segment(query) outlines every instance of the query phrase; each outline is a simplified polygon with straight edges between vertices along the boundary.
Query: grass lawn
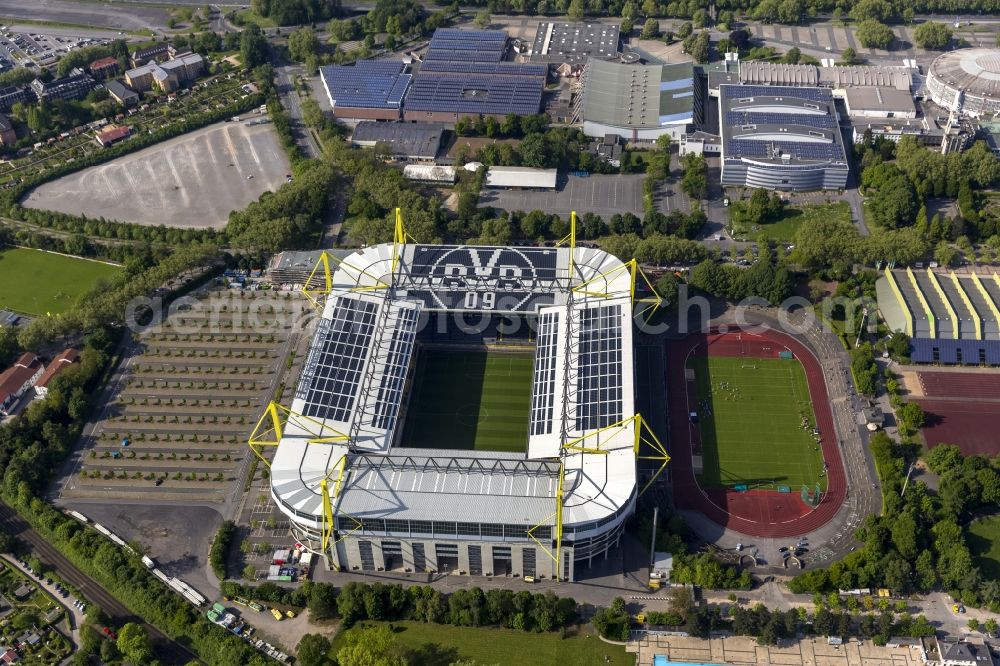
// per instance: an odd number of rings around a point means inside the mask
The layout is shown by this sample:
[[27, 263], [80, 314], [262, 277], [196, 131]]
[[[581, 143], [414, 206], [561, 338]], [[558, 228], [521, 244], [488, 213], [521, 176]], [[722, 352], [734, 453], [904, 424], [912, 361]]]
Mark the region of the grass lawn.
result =
[[986, 578], [1000, 578], [1000, 514], [974, 521], [968, 528], [967, 543], [976, 562]]
[[533, 363], [533, 353], [471, 351], [425, 348], [419, 352], [403, 438], [404, 445], [425, 448], [469, 449], [499, 451], [522, 451], [526, 449]]
[[729, 487], [740, 484], [761, 488], [790, 487], [792, 492], [799, 492], [803, 484], [812, 486], [818, 481], [824, 491], [826, 487], [822, 454], [811, 433], [815, 420], [804, 371], [799, 361], [778, 359], [748, 359], [756, 368], [744, 367], [744, 360], [738, 357], [708, 356], [692, 356], [687, 366], [695, 371], [704, 468], [699, 480], [704, 487]]
[[0, 308], [38, 316], [62, 313], [72, 308], [81, 296], [89, 292], [102, 280], [109, 280], [119, 272], [120, 268], [93, 261], [48, 253], [32, 249], [13, 248], [0, 251], [0, 284], [3, 288], [0, 292]]
[[[422, 666], [446, 666], [458, 660], [473, 660], [477, 663], [504, 666], [633, 666], [634, 656], [625, 652], [625, 647], [603, 643], [597, 636], [584, 633], [561, 639], [558, 633], [530, 633], [506, 629], [461, 627], [404, 621], [393, 623], [398, 644], [418, 657]], [[341, 632], [334, 640], [331, 655], [335, 655], [344, 640], [345, 632]], [[378, 623], [365, 622], [369, 625]]]
[[752, 230], [742, 229], [734, 229], [734, 236], [762, 242], [770, 240], [775, 242], [784, 243], [794, 242], [796, 234], [801, 227], [819, 220], [838, 219], [848, 222], [852, 221], [849, 205], [844, 200], [832, 203], [826, 204], [799, 204], [787, 206], [781, 218], [774, 222], [764, 224]]

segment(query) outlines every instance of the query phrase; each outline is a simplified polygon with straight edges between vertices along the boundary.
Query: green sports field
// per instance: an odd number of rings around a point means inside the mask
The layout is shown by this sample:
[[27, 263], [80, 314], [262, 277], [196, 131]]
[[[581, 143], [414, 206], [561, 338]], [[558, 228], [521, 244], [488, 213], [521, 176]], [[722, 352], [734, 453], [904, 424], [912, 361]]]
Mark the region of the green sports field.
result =
[[703, 487], [729, 487], [744, 484], [751, 488], [775, 488], [788, 485], [792, 492], [799, 492], [804, 484], [813, 488], [818, 481], [822, 490], [826, 490], [826, 476], [822, 475], [823, 459], [820, 447], [811, 432], [816, 425], [805, 373], [799, 361], [778, 359], [748, 359], [720, 356], [692, 356], [686, 366], [695, 372], [698, 409], [704, 468], [699, 480]]
[[470, 351], [450, 349], [424, 348], [419, 352], [403, 437], [403, 445], [411, 447], [501, 451], [522, 451], [526, 450], [533, 364], [533, 353]]
[[0, 309], [7, 309], [31, 315], [58, 314], [70, 309], [81, 296], [89, 292], [102, 280], [110, 280], [121, 270], [117, 267], [93, 261], [43, 252], [39, 250], [16, 248], [0, 250]]
[[989, 578], [1000, 578], [1000, 515], [994, 515], [973, 521], [968, 528], [966, 539], [967, 543], [976, 563], [981, 569], [984, 575]]

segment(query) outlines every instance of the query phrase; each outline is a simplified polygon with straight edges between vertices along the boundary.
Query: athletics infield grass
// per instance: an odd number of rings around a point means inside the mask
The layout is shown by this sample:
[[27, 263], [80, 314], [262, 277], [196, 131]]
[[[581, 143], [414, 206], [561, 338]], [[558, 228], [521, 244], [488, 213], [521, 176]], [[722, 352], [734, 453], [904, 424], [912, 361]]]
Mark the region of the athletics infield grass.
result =
[[827, 486], [820, 446], [812, 434], [815, 418], [804, 370], [797, 360], [710, 356], [691, 356], [686, 367], [695, 371], [698, 404], [691, 406], [698, 411], [704, 469], [698, 480], [703, 487], [732, 487], [743, 484], [750, 488], [776, 488], [787, 486], [794, 493], [800, 492], [804, 484], [813, 489], [818, 481], [823, 492]]
[[49, 313], [55, 315], [66, 311], [73, 307], [81, 296], [91, 291], [103, 279], [110, 280], [120, 271], [118, 267], [99, 262], [24, 248], [0, 249], [0, 309], [9, 309], [25, 314], [43, 316]]
[[419, 352], [403, 437], [403, 445], [412, 447], [499, 451], [522, 451], [526, 450], [533, 366], [533, 352], [468, 351], [443, 348], [424, 348]]

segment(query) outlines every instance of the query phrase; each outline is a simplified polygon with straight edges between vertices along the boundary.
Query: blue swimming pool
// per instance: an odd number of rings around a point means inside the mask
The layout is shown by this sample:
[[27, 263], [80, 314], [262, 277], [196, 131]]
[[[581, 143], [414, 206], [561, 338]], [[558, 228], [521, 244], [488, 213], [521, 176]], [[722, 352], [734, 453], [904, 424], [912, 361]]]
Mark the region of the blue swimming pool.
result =
[[700, 664], [684, 662], [673, 662], [668, 660], [666, 656], [660, 655], [654, 655], [654, 659], [653, 666], [718, 666], [713, 664]]

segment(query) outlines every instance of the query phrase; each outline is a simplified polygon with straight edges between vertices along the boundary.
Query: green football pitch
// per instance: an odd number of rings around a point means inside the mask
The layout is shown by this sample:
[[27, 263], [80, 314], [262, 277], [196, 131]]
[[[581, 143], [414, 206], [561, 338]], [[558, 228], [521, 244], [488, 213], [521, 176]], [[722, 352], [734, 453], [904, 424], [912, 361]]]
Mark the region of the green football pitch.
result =
[[78, 301], [81, 296], [95, 288], [101, 279], [112, 279], [122, 269], [104, 263], [49, 253], [34, 249], [13, 248], [0, 251], [0, 284], [3, 288], [0, 292], [0, 309], [10, 309], [24, 314], [44, 316], [48, 313], [57, 314], [67, 311]]
[[534, 353], [472, 351], [426, 348], [418, 354], [411, 398], [409, 402], [402, 444], [411, 447], [499, 451], [526, 451]]
[[775, 359], [748, 359], [718, 356], [692, 356], [686, 366], [694, 371], [697, 390], [697, 405], [691, 407], [698, 411], [703, 457], [703, 471], [699, 478], [702, 487], [731, 487], [744, 484], [750, 488], [776, 488], [787, 485], [793, 493], [801, 491], [803, 484], [813, 488], [818, 481], [825, 492], [827, 483], [820, 446], [812, 434], [815, 420], [804, 370], [798, 361]]

